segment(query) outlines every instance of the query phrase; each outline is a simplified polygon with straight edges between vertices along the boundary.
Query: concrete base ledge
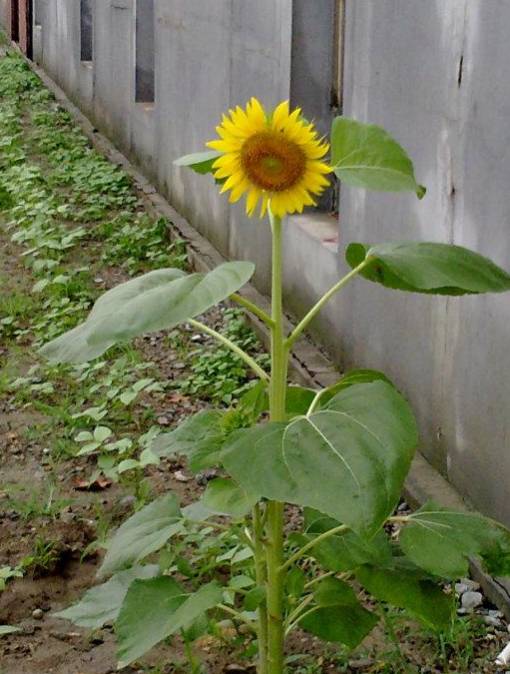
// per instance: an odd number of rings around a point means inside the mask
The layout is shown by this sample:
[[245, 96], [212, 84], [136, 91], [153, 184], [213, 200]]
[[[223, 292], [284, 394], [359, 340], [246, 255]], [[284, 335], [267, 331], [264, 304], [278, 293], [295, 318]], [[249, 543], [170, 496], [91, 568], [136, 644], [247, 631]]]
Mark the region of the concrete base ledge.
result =
[[[149, 211], [157, 217], [164, 217], [170, 221], [169, 234], [171, 239], [182, 239], [187, 243], [191, 266], [200, 271], [209, 271], [226, 259], [174, 209], [139, 170], [104, 136], [99, 132], [88, 119], [68, 98], [62, 89], [38, 66], [26, 58], [30, 67], [40, 78], [46, 87], [52, 92], [59, 104], [71, 114], [94, 148], [120, 167], [133, 179], [135, 188]], [[465, 511], [473, 510], [448, 481], [444, 479], [419, 452], [415, 458], [404, 488], [404, 496], [412, 507], [418, 507], [432, 499], [443, 506]], [[308, 338], [302, 338], [296, 346], [291, 363], [291, 372], [297, 382], [310, 387], [325, 387], [337, 381], [340, 374], [323, 351]], [[485, 573], [477, 562], [473, 561], [471, 567], [473, 578], [480, 583], [488, 599], [503, 612], [510, 621], [510, 583], [507, 579], [492, 578]], [[248, 285], [241, 293], [267, 311], [271, 307], [268, 298], [260, 294], [252, 285]], [[250, 316], [253, 326], [265, 344], [269, 344], [269, 334], [264, 323]], [[288, 317], [286, 329], [292, 329], [292, 320]], [[24, 58], [23, 54], [13, 45]]]

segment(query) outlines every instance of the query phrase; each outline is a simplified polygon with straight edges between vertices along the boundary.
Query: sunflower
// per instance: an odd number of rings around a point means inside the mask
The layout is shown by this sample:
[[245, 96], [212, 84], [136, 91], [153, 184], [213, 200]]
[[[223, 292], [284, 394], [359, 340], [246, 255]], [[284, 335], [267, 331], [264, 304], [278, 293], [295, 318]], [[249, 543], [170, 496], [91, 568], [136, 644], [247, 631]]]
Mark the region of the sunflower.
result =
[[243, 195], [247, 195], [246, 212], [251, 217], [261, 202], [260, 216], [265, 215], [269, 202], [272, 213], [280, 218], [288, 213], [301, 212], [305, 206], [316, 205], [314, 197], [320, 195], [330, 182], [325, 176], [333, 170], [322, 160], [330, 146], [320, 138], [313, 125], [302, 118], [300, 107], [290, 112], [288, 101], [281, 102], [269, 116], [256, 98], [252, 98], [244, 110], [240, 106], [223, 116], [222, 122], [216, 129], [220, 138], [209, 142], [207, 146], [222, 153], [213, 164], [215, 178], [224, 182], [221, 192], [231, 191], [229, 199], [231, 203], [237, 202]]

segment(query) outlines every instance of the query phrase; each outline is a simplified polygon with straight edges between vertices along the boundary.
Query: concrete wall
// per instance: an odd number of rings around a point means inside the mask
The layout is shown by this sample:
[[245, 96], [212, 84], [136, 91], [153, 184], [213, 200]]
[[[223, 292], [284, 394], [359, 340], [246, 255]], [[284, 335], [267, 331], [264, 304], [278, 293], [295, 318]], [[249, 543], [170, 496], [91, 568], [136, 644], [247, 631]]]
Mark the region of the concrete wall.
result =
[[[407, 147], [415, 161], [418, 179], [429, 187], [422, 203], [413, 196], [371, 194], [345, 187], [340, 192], [340, 221], [327, 213], [290, 218], [285, 231], [285, 278], [287, 307], [299, 314], [346, 270], [341, 256], [345, 244], [353, 240], [376, 242], [403, 238], [454, 242], [475, 248], [510, 269], [510, 197], [507, 186], [510, 167], [510, 92], [505, 69], [510, 56], [510, 2], [501, 0], [345, 0], [345, 38], [341, 42], [342, 4], [339, 0], [213, 0], [155, 0], [155, 103], [135, 103], [135, 0], [95, 0], [94, 64], [80, 62], [79, 0], [41, 0], [41, 27], [34, 36], [35, 58], [107, 135], [138, 162], [180, 211], [229, 258], [251, 258], [257, 263], [256, 284], [265, 292], [269, 284], [269, 232], [265, 222], [245, 219], [242, 205], [229, 206], [210, 180], [173, 167], [175, 157], [203, 148], [223, 110], [256, 95], [269, 106], [290, 95], [324, 130], [343, 100], [344, 114], [385, 126]], [[339, 363], [384, 369], [408, 393], [420, 419], [423, 452], [477, 507], [510, 523], [510, 418], [507, 411], [510, 394], [510, 299], [506, 296], [447, 299], [395, 294], [360, 280], [332, 304], [314, 329]]]

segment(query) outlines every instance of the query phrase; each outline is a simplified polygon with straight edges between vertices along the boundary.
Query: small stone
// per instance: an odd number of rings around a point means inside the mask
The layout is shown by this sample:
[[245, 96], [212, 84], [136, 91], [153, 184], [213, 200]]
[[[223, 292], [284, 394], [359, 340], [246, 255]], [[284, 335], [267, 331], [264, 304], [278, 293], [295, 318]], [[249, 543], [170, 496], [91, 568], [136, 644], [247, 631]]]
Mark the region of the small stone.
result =
[[197, 474], [195, 478], [196, 482], [201, 486], [206, 486], [209, 481], [217, 477], [218, 473], [216, 469], [209, 469]]
[[479, 606], [481, 606], [483, 602], [483, 596], [480, 592], [472, 591], [467, 591], [462, 595], [461, 602], [462, 607], [467, 610], [473, 610]]
[[157, 423], [161, 426], [169, 426], [171, 422], [171, 420], [166, 416], [162, 416], [164, 415], [157, 417]]
[[172, 364], [173, 369], [182, 370], [186, 368], [186, 367], [185, 363], [179, 361]]
[[357, 671], [362, 671], [367, 669], [373, 666], [374, 662], [373, 660], [366, 658], [364, 659], [352, 660], [348, 662], [350, 669]]
[[400, 512], [406, 511], [410, 509], [409, 508], [408, 504], [404, 501], [397, 507], [397, 511]]
[[455, 586], [455, 591], [458, 595], [462, 595], [469, 590], [469, 586], [464, 583], [456, 583]]
[[179, 482], [185, 483], [190, 481], [191, 477], [186, 476], [183, 472], [183, 471], [178, 470], [173, 473], [174, 478]]
[[488, 611], [488, 615], [492, 617], [500, 619], [504, 618], [504, 614], [502, 611], [495, 609], [489, 609]]
[[468, 578], [461, 578], [460, 581], [461, 583], [466, 585], [467, 586], [469, 591], [477, 591], [481, 588], [479, 583]]
[[43, 618], [44, 614], [43, 610], [39, 608], [36, 608], [32, 613], [32, 618], [36, 620], [40, 620]]
[[495, 627], [499, 627], [501, 623], [499, 619], [495, 617], [488, 615], [484, 616], [483, 617], [483, 622], [487, 625]]

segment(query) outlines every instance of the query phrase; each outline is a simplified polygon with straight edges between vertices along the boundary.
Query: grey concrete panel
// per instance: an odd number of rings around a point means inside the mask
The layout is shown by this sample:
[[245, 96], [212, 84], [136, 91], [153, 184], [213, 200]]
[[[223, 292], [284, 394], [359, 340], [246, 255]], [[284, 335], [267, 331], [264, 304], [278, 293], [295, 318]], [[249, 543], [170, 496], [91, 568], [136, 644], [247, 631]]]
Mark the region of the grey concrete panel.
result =
[[171, 201], [185, 216], [190, 217], [199, 230], [222, 251], [228, 251], [228, 228], [229, 210], [225, 199], [220, 197], [213, 180], [173, 166], [173, 161], [183, 154], [204, 150], [204, 142], [215, 136], [215, 126], [230, 103], [231, 52], [230, 48], [231, 0], [217, 0], [213, 3], [205, 3], [201, 0], [158, 0], [156, 7], [156, 119], [156, 132], [159, 151], [159, 179]]
[[[292, 3], [287, 0], [259, 0], [255, 6], [251, 3], [233, 3], [232, 24], [230, 102], [232, 106], [243, 105], [253, 96], [259, 98], [269, 111], [281, 101], [288, 99], [290, 94], [291, 20]], [[270, 288], [270, 272], [271, 252], [270, 229], [266, 219], [247, 218], [245, 214], [245, 198], [230, 209], [230, 237], [228, 251], [230, 257], [236, 259], [251, 259], [256, 263], [255, 282], [262, 291], [268, 292]]]

